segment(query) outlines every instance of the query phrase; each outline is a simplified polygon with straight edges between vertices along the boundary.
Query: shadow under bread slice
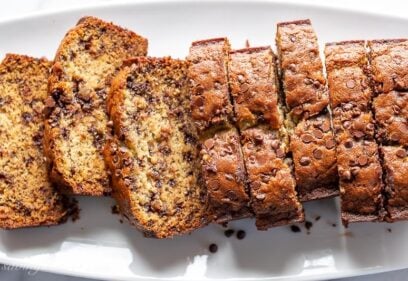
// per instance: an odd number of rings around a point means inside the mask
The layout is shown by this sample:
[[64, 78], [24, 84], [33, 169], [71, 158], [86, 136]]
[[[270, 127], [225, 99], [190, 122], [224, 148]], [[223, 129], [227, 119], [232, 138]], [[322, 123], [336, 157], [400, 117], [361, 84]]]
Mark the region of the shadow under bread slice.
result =
[[384, 214], [382, 191], [383, 193], [382, 171], [378, 151], [378, 146], [374, 137], [375, 133], [375, 127], [371, 109], [372, 91], [368, 84], [367, 69], [367, 60], [364, 41], [346, 41], [327, 44], [325, 50], [329, 89], [332, 106], [334, 131], [337, 143], [337, 161], [340, 180], [341, 212], [342, 220], [344, 225], [354, 222], [369, 221], [382, 221]]
[[0, 175], [0, 228], [9, 229], [47, 225], [54, 225], [66, 221], [68, 216], [74, 211], [75, 207], [64, 196], [60, 195], [49, 179], [47, 166], [43, 151], [44, 118], [43, 113], [47, 96], [47, 80], [52, 63], [44, 59], [37, 59], [22, 55], [8, 54], [0, 65]]
[[53, 181], [57, 182], [62, 191], [70, 194], [100, 196], [110, 193], [109, 178], [102, 154], [102, 150], [109, 132], [107, 125], [106, 98], [112, 76], [121, 65], [123, 60], [131, 57], [147, 55], [147, 40], [131, 31], [93, 17], [85, 17], [65, 35], [57, 51], [49, 80], [48, 116], [45, 131], [45, 143], [46, 153], [52, 163], [51, 177]]
[[114, 137], [105, 147], [105, 157], [112, 174], [113, 196], [119, 205], [120, 211], [133, 224], [141, 229], [148, 237], [166, 238], [190, 232], [207, 224], [206, 192], [200, 178], [200, 169], [197, 162], [199, 150], [197, 136], [190, 114], [190, 93], [187, 75], [188, 62], [167, 58], [149, 58], [139, 57], [126, 62], [126, 66], [114, 78], [108, 100], [108, 111], [113, 121]]

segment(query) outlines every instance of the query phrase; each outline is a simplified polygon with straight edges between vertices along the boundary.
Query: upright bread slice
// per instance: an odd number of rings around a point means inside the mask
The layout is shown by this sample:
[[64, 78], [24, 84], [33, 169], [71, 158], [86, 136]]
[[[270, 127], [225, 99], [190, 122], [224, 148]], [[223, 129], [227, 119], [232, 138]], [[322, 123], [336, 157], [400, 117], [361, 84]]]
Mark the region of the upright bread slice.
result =
[[327, 72], [330, 98], [333, 114], [333, 123], [337, 147], [337, 161], [340, 180], [341, 214], [343, 224], [365, 221], [380, 221], [383, 217], [383, 194], [382, 171], [378, 150], [378, 146], [374, 137], [375, 133], [374, 119], [370, 109], [373, 93], [369, 86], [367, 74], [367, 59], [364, 41], [347, 41], [327, 44], [325, 50]]
[[102, 151], [108, 131], [108, 118], [106, 110], [106, 98], [111, 78], [124, 59], [136, 56], [147, 55], [147, 40], [130, 31], [114, 25], [92, 17], [87, 17], [80, 20], [75, 28], [71, 29], [62, 41], [57, 52], [49, 81], [49, 90], [50, 98], [48, 102], [49, 114], [45, 129], [45, 144], [46, 152], [52, 164], [51, 178], [61, 186], [63, 191], [70, 194], [100, 196], [110, 192], [109, 178], [103, 158]]
[[377, 140], [380, 144], [380, 153], [382, 160], [385, 188], [384, 204], [387, 212], [385, 219], [390, 222], [400, 220], [408, 220], [408, 159], [407, 155], [408, 145], [408, 39], [392, 39], [390, 40], [378, 40], [368, 41], [369, 53], [371, 85], [375, 95], [372, 106], [372, 110], [374, 115], [377, 127], [376, 136]]
[[106, 146], [105, 155], [108, 165], [112, 173], [113, 195], [119, 205], [120, 211], [135, 225], [144, 231], [147, 236], [164, 238], [188, 232], [207, 224], [205, 191], [200, 182], [198, 162], [198, 144], [196, 131], [191, 118], [189, 85], [187, 75], [188, 64], [184, 61], [167, 58], [148, 58], [140, 57], [128, 61], [126, 66], [120, 71], [113, 81], [108, 100], [108, 110], [113, 121], [114, 137]]
[[46, 162], [43, 153], [43, 145], [44, 119], [43, 114], [44, 104], [47, 97], [47, 80], [51, 63], [44, 59], [35, 59], [30, 57], [18, 55], [7, 55], [0, 65], [0, 176], [0, 228], [10, 229], [14, 228], [57, 224], [66, 220], [70, 210], [66, 200], [55, 190], [48, 177]]
[[287, 120], [288, 128], [293, 129], [290, 135], [290, 150], [293, 154], [295, 175], [297, 183], [297, 190], [302, 201], [306, 201], [325, 198], [338, 195], [338, 178], [336, 170], [336, 162], [335, 143], [328, 110], [329, 101], [326, 80], [323, 73], [323, 65], [320, 58], [317, 37], [309, 20], [278, 23], [276, 39], [282, 78], [282, 86], [287, 105], [290, 111]]
[[239, 49], [230, 52], [228, 68], [229, 81], [237, 123], [240, 129], [242, 147], [245, 165], [247, 172], [251, 198], [251, 206], [256, 218], [257, 229], [264, 230], [270, 227], [303, 221], [304, 215], [295, 189], [296, 183], [293, 174], [292, 162], [288, 154], [288, 137], [284, 125], [283, 107], [278, 92], [279, 88], [275, 58], [270, 46]]
[[190, 64], [188, 74], [191, 85], [191, 106], [192, 116], [195, 125], [198, 130], [202, 150], [200, 154], [203, 180], [206, 187], [210, 213], [213, 221], [221, 223], [236, 219], [252, 216], [249, 207], [250, 200], [241, 146], [239, 133], [233, 124], [233, 109], [228, 84], [228, 61], [230, 46], [227, 38], [217, 38], [193, 42], [188, 57]]

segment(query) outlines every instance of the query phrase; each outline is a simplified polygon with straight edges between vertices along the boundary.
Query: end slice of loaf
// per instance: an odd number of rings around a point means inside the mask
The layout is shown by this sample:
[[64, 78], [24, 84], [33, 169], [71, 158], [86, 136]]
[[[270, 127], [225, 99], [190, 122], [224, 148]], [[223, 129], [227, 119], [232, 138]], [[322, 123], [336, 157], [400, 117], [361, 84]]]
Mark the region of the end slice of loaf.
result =
[[167, 58], [146, 58], [140, 57], [128, 62], [129, 66], [125, 66], [113, 81], [108, 101], [108, 109], [114, 125], [114, 138], [106, 145], [105, 154], [108, 165], [112, 172], [113, 194], [119, 205], [121, 212], [135, 225], [145, 232], [148, 237], [164, 238], [189, 232], [207, 224], [205, 190], [200, 183], [199, 168], [196, 162], [198, 158], [198, 147], [197, 136], [190, 114], [190, 96], [187, 74], [188, 64], [184, 61]]
[[50, 97], [47, 103], [49, 114], [45, 130], [45, 144], [46, 152], [52, 164], [51, 178], [59, 184], [64, 192], [74, 194], [100, 196], [110, 192], [109, 179], [103, 158], [102, 151], [108, 131], [108, 118], [106, 110], [106, 98], [112, 76], [125, 59], [135, 56], [142, 56], [147, 54], [147, 40], [140, 36], [128, 30], [92, 17], [87, 17], [80, 20], [76, 27], [70, 30], [62, 41], [57, 52], [49, 81], [49, 91]]
[[43, 144], [44, 121], [43, 114], [44, 102], [47, 96], [47, 80], [51, 63], [44, 59], [37, 59], [20, 55], [7, 55], [0, 65], [0, 178], [0, 228], [9, 229], [45, 225], [53, 225], [65, 221], [70, 212], [67, 202], [54, 188], [48, 179], [46, 162], [43, 153]]

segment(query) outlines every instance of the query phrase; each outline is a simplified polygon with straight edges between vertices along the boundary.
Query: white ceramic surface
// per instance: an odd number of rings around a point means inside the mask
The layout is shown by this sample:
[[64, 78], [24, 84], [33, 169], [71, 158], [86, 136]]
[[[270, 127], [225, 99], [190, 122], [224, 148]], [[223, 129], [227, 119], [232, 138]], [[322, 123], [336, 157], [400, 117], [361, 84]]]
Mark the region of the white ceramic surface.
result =
[[[408, 267], [408, 223], [384, 224], [374, 224], [370, 223], [354, 225], [346, 230], [340, 226], [338, 219], [339, 209], [337, 200], [326, 200], [306, 204], [306, 217], [315, 224], [308, 235], [302, 225], [302, 233], [292, 233], [288, 227], [272, 229], [266, 232], [256, 231], [251, 220], [230, 223], [232, 228], [247, 230], [247, 237], [240, 241], [233, 237], [227, 239], [223, 234], [224, 228], [214, 225], [195, 232], [191, 235], [170, 240], [157, 240], [147, 239], [125, 223], [121, 224], [117, 215], [111, 214], [110, 208], [114, 201], [108, 198], [80, 198], [81, 219], [58, 227], [0, 231], [0, 263], [10, 264], [52, 272], [103, 279], [126, 280], [167, 279], [219, 279], [306, 280], [325, 279], [378, 272]], [[10, 21], [0, 22], [0, 57], [9, 52], [20, 53], [51, 58], [67, 29], [73, 26], [79, 18], [85, 15], [95, 15], [127, 27], [149, 38], [149, 54], [155, 56], [170, 55], [176, 57], [186, 57], [191, 40], [228, 35], [234, 48], [243, 47], [247, 38], [253, 46], [274, 44], [275, 26], [278, 21], [311, 18], [322, 46], [326, 42], [350, 39], [391, 38], [408, 37], [407, 25], [408, 20], [349, 11], [264, 1], [239, 2], [171, 2], [149, 1], [122, 5], [110, 4], [96, 8], [87, 8], [49, 14], [42, 14]], [[217, 243], [220, 250], [215, 254], [209, 254], [207, 248], [210, 243]], [[322, 218], [318, 221], [313, 220], [318, 215]]]

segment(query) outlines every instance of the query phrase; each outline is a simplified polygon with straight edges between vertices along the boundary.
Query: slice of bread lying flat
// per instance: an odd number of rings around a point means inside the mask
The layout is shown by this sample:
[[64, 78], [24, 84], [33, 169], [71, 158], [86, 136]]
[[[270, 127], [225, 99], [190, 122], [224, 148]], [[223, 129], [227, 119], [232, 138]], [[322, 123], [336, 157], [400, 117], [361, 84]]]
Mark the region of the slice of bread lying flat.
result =
[[188, 80], [186, 75], [188, 64], [184, 61], [167, 58], [152, 58], [141, 57], [128, 61], [112, 82], [112, 86], [108, 99], [108, 111], [113, 121], [114, 138], [106, 144], [105, 157], [112, 173], [113, 195], [119, 206], [120, 211], [133, 224], [142, 230], [149, 237], [164, 238], [189, 232], [206, 224], [208, 219], [206, 213], [205, 190], [202, 186], [197, 162], [199, 150], [196, 132], [191, 118]]
[[110, 193], [109, 179], [102, 153], [108, 131], [108, 118], [106, 110], [106, 98], [112, 77], [125, 59], [136, 56], [144, 56], [147, 52], [147, 40], [130, 31], [114, 25], [92, 17], [87, 17], [80, 20], [75, 28], [71, 29], [62, 41], [57, 52], [49, 81], [48, 119], [46, 123], [45, 136], [45, 143], [46, 153], [52, 163], [51, 178], [61, 186], [63, 192], [71, 194], [99, 196]]
[[7, 55], [0, 65], [0, 228], [11, 229], [15, 228], [57, 224], [66, 220], [71, 211], [67, 201], [57, 192], [49, 181], [46, 163], [43, 153], [43, 144], [44, 120], [43, 116], [44, 102], [47, 96], [47, 80], [51, 63], [44, 59], [35, 59], [30, 57], [18, 55]]

